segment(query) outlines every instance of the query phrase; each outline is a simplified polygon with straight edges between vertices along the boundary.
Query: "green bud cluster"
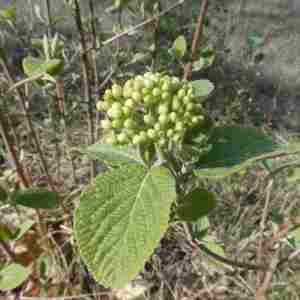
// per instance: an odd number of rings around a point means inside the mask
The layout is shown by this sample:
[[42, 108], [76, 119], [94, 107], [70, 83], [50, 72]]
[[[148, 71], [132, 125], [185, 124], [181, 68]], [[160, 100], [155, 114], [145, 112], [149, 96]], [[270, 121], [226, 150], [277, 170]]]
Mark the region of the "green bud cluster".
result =
[[105, 138], [107, 143], [122, 145], [127, 144], [137, 145], [150, 143], [159, 145], [161, 147], [167, 146], [170, 142], [181, 144], [188, 129], [198, 126], [203, 122], [204, 118], [201, 105], [197, 102], [191, 84], [174, 77], [157, 73], [152, 73], [148, 72], [127, 81], [123, 86], [115, 84], [110, 89], [106, 89], [103, 99], [97, 103], [97, 109], [105, 114], [106, 118], [100, 122], [105, 134]]

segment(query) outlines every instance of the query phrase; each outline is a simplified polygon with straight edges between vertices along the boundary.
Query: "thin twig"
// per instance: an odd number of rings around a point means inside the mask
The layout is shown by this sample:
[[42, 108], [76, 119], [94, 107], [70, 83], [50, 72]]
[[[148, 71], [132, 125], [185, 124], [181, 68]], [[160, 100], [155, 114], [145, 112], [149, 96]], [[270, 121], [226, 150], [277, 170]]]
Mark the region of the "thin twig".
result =
[[229, 259], [219, 255], [215, 253], [209, 249], [202, 243], [196, 239], [193, 239], [192, 235], [191, 234], [190, 226], [186, 223], [183, 224], [186, 235], [186, 236], [191, 245], [199, 249], [216, 260], [233, 267], [236, 267], [249, 270], [267, 270], [266, 266], [262, 265], [255, 264], [251, 264], [238, 261]]
[[[100, 47], [109, 45], [110, 44], [116, 40], [122, 38], [122, 37], [134, 34], [137, 30], [143, 28], [143, 27], [156, 21], [158, 17], [159, 18], [160, 18], [167, 14], [171, 11], [179, 6], [180, 6], [187, 0], [181, 0], [176, 3], [172, 5], [158, 14], [132, 27], [127, 30], [120, 33], [102, 42]], [[90, 51], [94, 48], [93, 47], [89, 47], [91, 48], [86, 49], [86, 51]], [[98, 47], [97, 50], [99, 49]]]
[[47, 28], [48, 36], [50, 39], [53, 35], [52, 20], [51, 11], [51, 7], [50, 0], [46, 0], [46, 4], [47, 20]]
[[300, 256], [300, 249], [298, 249], [296, 250], [287, 257], [280, 260], [278, 264], [278, 267], [280, 267], [284, 264], [287, 263], [292, 260], [299, 256]]
[[7, 255], [11, 261], [15, 261], [15, 256], [14, 252], [10, 249], [9, 245], [3, 240], [0, 239], [0, 245], [4, 250]]
[[[260, 225], [259, 241], [257, 251], [257, 260], [258, 264], [261, 264], [263, 255], [263, 248], [264, 234], [268, 212], [271, 195], [271, 192], [273, 184], [273, 180], [271, 180], [268, 185], [266, 189], [266, 199], [263, 211], [261, 220]], [[260, 273], [258, 273], [257, 278], [257, 282], [260, 282], [262, 274]]]
[[[91, 52], [91, 61], [93, 72], [93, 92], [94, 96], [98, 98], [99, 96], [98, 85], [99, 87], [99, 80], [97, 64], [97, 37], [95, 11], [94, 4], [94, 0], [89, 0], [90, 18], [91, 27], [92, 35], [92, 47], [94, 48]], [[95, 134], [95, 139], [99, 139], [99, 131], [97, 130], [100, 119], [100, 112], [96, 111], [96, 120], [95, 127], [96, 125]]]
[[260, 287], [257, 289], [255, 299], [258, 300], [267, 300], [267, 296], [266, 295], [267, 291], [269, 288], [270, 284], [279, 262], [278, 255], [279, 257], [279, 250], [281, 249], [277, 249], [275, 255], [274, 253], [273, 259], [272, 259], [268, 270], [265, 275], [264, 279]]
[[[83, 75], [84, 95], [85, 100], [88, 104], [88, 118], [89, 144], [95, 144], [94, 118], [93, 113], [94, 115], [94, 106], [92, 96], [92, 90], [91, 92], [92, 84], [91, 77], [89, 72], [91, 69], [90, 63], [88, 58], [87, 47], [86, 39], [83, 26], [81, 12], [79, 2], [78, 0], [74, 1], [75, 6], [74, 15], [78, 31], [80, 36], [80, 42], [82, 50], [81, 59], [82, 71]], [[95, 161], [91, 161], [90, 172], [91, 179], [95, 177], [96, 171], [96, 165]]]
[[8, 128], [7, 128], [2, 111], [0, 109], [0, 132], [7, 151], [9, 154], [11, 158], [11, 160], [15, 168], [22, 185], [26, 188], [30, 187], [27, 179], [25, 175], [23, 167], [18, 158], [18, 156], [10, 140]]
[[204, 26], [204, 22], [206, 14], [207, 14], [208, 6], [208, 0], [203, 0], [201, 4], [200, 12], [198, 18], [196, 30], [193, 37], [191, 52], [190, 60], [187, 64], [185, 68], [184, 75], [184, 79], [189, 80], [191, 76], [193, 64], [194, 60], [195, 61], [200, 44]]
[[[52, 178], [49, 171], [48, 166], [39, 142], [37, 134], [35, 130], [29, 113], [28, 112], [26, 105], [27, 100], [26, 100], [24, 94], [23, 96], [21, 92], [18, 88], [16, 89], [15, 90], [15, 94], [17, 99], [20, 103], [25, 119], [28, 130], [33, 140], [43, 168], [45, 174], [49, 185], [53, 191], [56, 191], [56, 189]], [[10, 85], [12, 86], [15, 84], [10, 73], [6, 64], [6, 60], [0, 59], [0, 64], [2, 67], [5, 75]]]

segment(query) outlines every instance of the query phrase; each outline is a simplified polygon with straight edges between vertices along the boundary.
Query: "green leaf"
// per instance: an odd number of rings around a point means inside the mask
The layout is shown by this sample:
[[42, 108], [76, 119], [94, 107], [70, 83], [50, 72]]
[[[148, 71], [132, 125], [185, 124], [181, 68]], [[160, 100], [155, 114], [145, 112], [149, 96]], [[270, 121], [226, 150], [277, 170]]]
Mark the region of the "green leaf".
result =
[[12, 203], [16, 205], [20, 205], [31, 208], [38, 209], [54, 209], [58, 207], [59, 203], [59, 197], [57, 193], [55, 192], [50, 191], [45, 188], [31, 188], [31, 189], [20, 191], [15, 192], [12, 196]]
[[13, 240], [14, 235], [13, 234], [9, 228], [6, 224], [1, 224], [0, 222], [0, 240], [5, 241]]
[[205, 216], [192, 223], [192, 233], [193, 237], [199, 240], [202, 240], [208, 233], [208, 229], [209, 231], [210, 224], [209, 220], [207, 216]]
[[187, 44], [186, 40], [184, 36], [179, 36], [174, 42], [172, 48], [172, 50], [175, 55], [178, 59], [182, 59], [184, 56], [187, 50]]
[[18, 240], [22, 238], [31, 228], [35, 223], [35, 222], [31, 220], [28, 220], [26, 221], [19, 226], [14, 234], [13, 240]]
[[54, 76], [58, 75], [62, 70], [63, 66], [63, 61], [59, 59], [42, 60], [42, 59], [31, 57], [30, 56], [23, 59], [23, 68], [24, 72], [28, 77], [32, 77], [41, 74], [45, 73]]
[[185, 196], [182, 200], [183, 204], [178, 207], [177, 212], [181, 219], [187, 222], [194, 222], [206, 215], [212, 210], [216, 207], [216, 200], [214, 194], [204, 189], [197, 188]]
[[300, 181], [300, 168], [294, 168], [294, 169], [290, 171], [287, 177], [287, 182], [291, 184], [299, 183]]
[[[208, 238], [207, 240], [206, 238], [207, 243], [206, 241], [205, 245], [209, 250], [218, 255], [222, 257], [225, 257], [225, 252], [223, 247], [212, 240]], [[209, 266], [213, 268], [218, 268], [223, 267], [224, 264], [222, 262], [215, 260], [217, 259], [209, 258]]]
[[17, 9], [15, 2], [17, 1], [12, 1], [13, 3], [6, 8], [2, 10], [0, 10], [0, 20], [1, 18], [8, 21], [14, 22], [16, 21], [16, 17]]
[[209, 96], [213, 91], [215, 89], [214, 85], [211, 81], [204, 79], [203, 80], [199, 80], [193, 81], [191, 83], [193, 87], [195, 96], [201, 98], [205, 98]]
[[82, 152], [87, 155], [89, 158], [101, 161], [106, 163], [110, 165], [119, 165], [131, 163], [135, 163], [142, 164], [143, 162], [139, 157], [137, 152], [132, 148], [124, 146], [115, 146], [108, 144], [97, 143], [90, 146]]
[[214, 63], [215, 59], [215, 50], [209, 47], [201, 51], [201, 55], [199, 59], [193, 63], [193, 70], [196, 71], [200, 71], [209, 67]]
[[145, 262], [154, 251], [167, 228], [171, 206], [176, 197], [175, 180], [167, 169], [163, 167], [155, 167], [150, 170], [141, 165], [131, 164], [111, 171], [97, 177], [95, 181], [81, 195], [80, 204], [75, 214], [75, 235], [82, 258], [97, 281], [108, 287], [120, 288], [124, 286], [142, 270]]
[[255, 129], [235, 126], [230, 127], [218, 127], [214, 129], [208, 143], [212, 145], [212, 150], [202, 157], [198, 164], [198, 169], [194, 171], [198, 177], [209, 178], [222, 178], [231, 175], [244, 169], [256, 162], [270, 157], [275, 154], [280, 150], [279, 145], [274, 142], [270, 137], [259, 132]]
[[8, 291], [16, 288], [26, 281], [32, 272], [29, 269], [22, 266], [18, 264], [11, 264], [1, 270], [0, 273], [0, 290], [4, 291]]

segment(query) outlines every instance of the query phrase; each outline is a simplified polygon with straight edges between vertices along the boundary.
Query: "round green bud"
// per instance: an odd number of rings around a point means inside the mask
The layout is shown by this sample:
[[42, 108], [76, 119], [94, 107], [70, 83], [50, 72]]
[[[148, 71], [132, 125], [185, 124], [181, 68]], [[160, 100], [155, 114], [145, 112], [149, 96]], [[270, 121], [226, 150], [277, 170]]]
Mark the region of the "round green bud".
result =
[[148, 140], [148, 136], [146, 132], [145, 131], [141, 131], [139, 135], [141, 140], [141, 143], [143, 143], [147, 141]]
[[140, 93], [136, 91], [132, 93], [132, 99], [137, 102], [140, 102], [142, 100], [142, 96], [141, 93]]
[[178, 121], [175, 126], [175, 130], [180, 132], [184, 130], [184, 123], [180, 121]]
[[161, 88], [162, 90], [162, 91], [166, 92], [170, 90], [171, 89], [171, 85], [170, 82], [166, 81], [165, 80]]
[[153, 129], [149, 129], [147, 132], [148, 137], [154, 140], [154, 138], [155, 140], [157, 136], [156, 135], [156, 131]]
[[168, 92], [163, 92], [161, 98], [163, 99], [161, 100], [167, 101], [171, 99], [171, 94]]
[[161, 130], [157, 132], [157, 136], [160, 138], [164, 137], [166, 133], [164, 133], [166, 132]]
[[131, 119], [126, 119], [124, 122], [124, 127], [128, 129], [131, 129], [135, 127], [135, 122]]
[[158, 145], [161, 147], [165, 147], [167, 144], [167, 140], [164, 138], [160, 138], [158, 142]]
[[100, 124], [101, 126], [101, 128], [108, 130], [106, 129], [110, 129], [112, 128], [112, 124], [110, 120], [106, 119], [104, 120], [102, 120]]
[[143, 102], [148, 105], [152, 104], [153, 102], [153, 96], [149, 95], [147, 95], [143, 98]]
[[121, 97], [123, 93], [123, 90], [121, 86], [116, 84], [115, 83], [112, 87], [112, 91], [113, 97], [117, 99]]
[[129, 106], [125, 106], [122, 108], [123, 114], [125, 117], [129, 117], [132, 112], [132, 108], [128, 107]]
[[123, 123], [122, 120], [118, 119], [116, 119], [112, 121], [112, 127], [115, 129], [119, 129], [123, 127]]
[[104, 100], [108, 102], [109, 102], [113, 101], [113, 95], [111, 90], [109, 89], [108, 88], [105, 92], [104, 96], [103, 97]]
[[182, 140], [182, 135], [178, 133], [176, 133], [172, 138], [172, 140], [176, 143], [180, 142], [181, 138]]
[[98, 101], [96, 107], [98, 111], [102, 111], [103, 112], [108, 110], [110, 106], [108, 102], [102, 101]]
[[135, 145], [141, 144], [142, 142], [142, 137], [141, 139], [140, 135], [135, 135], [132, 139], [132, 143]]
[[127, 142], [128, 140], [127, 134], [124, 132], [123, 132], [118, 135], [117, 136], [117, 141], [122, 144]]
[[143, 88], [142, 90], [142, 94], [145, 96], [151, 93], [151, 91], [147, 88]]
[[180, 99], [176, 97], [176, 99], [174, 96], [172, 104], [172, 109], [176, 111], [179, 110], [179, 109], [182, 105], [180, 100], [178, 100]]
[[162, 125], [166, 125], [168, 123], [169, 119], [168, 120], [168, 115], [164, 114], [161, 114], [158, 119], [160, 124]]
[[200, 122], [204, 120], [204, 116], [194, 116], [193, 118], [192, 116], [191, 123], [194, 125], [201, 123]]
[[127, 81], [126, 82], [124, 86], [124, 88], [128, 88], [132, 89], [133, 87], [134, 81], [131, 79]]
[[117, 140], [115, 135], [110, 135], [106, 137], [105, 140], [106, 143], [114, 145], [117, 143]]
[[148, 79], [144, 79], [144, 86], [148, 89], [152, 89], [153, 88], [155, 84], [153, 80], [152, 82], [152, 80], [147, 78]]
[[122, 105], [120, 103], [116, 102], [114, 103], [113, 103], [111, 107], [108, 111], [107, 113], [109, 117], [113, 118], [117, 119], [115, 118], [120, 118], [122, 115], [123, 114], [122, 109]]
[[160, 96], [161, 92], [159, 88], [155, 88], [152, 90], [152, 94], [155, 98], [156, 97]]
[[166, 134], [168, 138], [171, 138], [174, 134], [174, 130], [172, 129], [168, 129], [167, 132], [167, 134]]
[[183, 102], [185, 105], [189, 105], [187, 104], [192, 103], [192, 101], [191, 97], [187, 96], [183, 97]]
[[186, 110], [189, 111], [195, 111], [196, 107], [194, 103], [188, 103], [186, 106]]
[[173, 122], [175, 122], [177, 119], [177, 114], [175, 112], [171, 112], [169, 115], [169, 119]]
[[126, 87], [126, 89], [124, 86], [123, 93], [123, 97], [126, 98], [130, 98], [133, 92], [133, 91], [130, 87]]
[[131, 99], [127, 99], [124, 104], [125, 106], [131, 109], [133, 109], [135, 106], [135, 104], [133, 100]]
[[136, 133], [135, 130], [131, 129], [127, 129], [126, 132], [128, 137], [132, 138]]
[[158, 113], [161, 114], [167, 114], [169, 110], [168, 105], [166, 104], [160, 104], [158, 107]]
[[154, 126], [154, 128], [156, 131], [160, 131], [162, 129], [160, 123], [156, 123]]
[[186, 95], [186, 93], [184, 89], [180, 89], [177, 94], [178, 98], [183, 99]]
[[154, 121], [155, 121], [153, 116], [149, 114], [145, 114], [143, 119], [144, 119], [145, 124], [150, 125], [154, 123]]
[[140, 91], [144, 86], [143, 80], [138, 79], [134, 81], [134, 85], [132, 86], [134, 86], [134, 90], [136, 91]]

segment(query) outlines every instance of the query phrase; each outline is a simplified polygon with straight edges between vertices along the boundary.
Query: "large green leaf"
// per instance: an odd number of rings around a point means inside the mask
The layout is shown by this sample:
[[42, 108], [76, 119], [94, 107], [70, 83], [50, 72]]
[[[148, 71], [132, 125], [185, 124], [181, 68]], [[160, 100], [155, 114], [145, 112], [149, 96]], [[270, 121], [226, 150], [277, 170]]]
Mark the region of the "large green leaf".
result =
[[44, 60], [38, 58], [30, 57], [31, 56], [24, 58], [23, 63], [23, 69], [25, 74], [29, 77], [33, 77], [40, 74], [46, 73], [50, 75], [54, 76], [58, 75], [61, 71], [63, 67], [63, 63], [62, 60], [58, 59]]
[[20, 191], [15, 192], [12, 196], [12, 200], [13, 204], [20, 205], [31, 208], [40, 209], [53, 209], [58, 207], [59, 203], [59, 197], [57, 193], [55, 192], [50, 191], [45, 188], [31, 188], [31, 189]]
[[163, 167], [155, 167], [150, 170], [141, 165], [132, 163], [98, 176], [94, 182], [81, 195], [80, 204], [75, 214], [75, 235], [82, 258], [98, 282], [108, 287], [120, 288], [124, 286], [142, 270], [145, 262], [154, 251], [168, 226], [170, 207], [176, 196], [175, 181], [168, 170]]
[[245, 168], [256, 162], [270, 157], [279, 151], [280, 151], [280, 146], [274, 142], [271, 138], [261, 133], [254, 128], [249, 128], [234, 126], [230, 127], [219, 127], [215, 128], [209, 140], [209, 144], [212, 144], [212, 149], [209, 153], [202, 157], [198, 164], [198, 169], [194, 171], [197, 176], [206, 178], [210, 177], [215, 178], [222, 178], [228, 176]]
[[180, 218], [185, 221], [190, 222], [194, 222], [206, 215], [212, 210], [216, 207], [216, 202], [214, 194], [204, 189], [197, 188], [191, 192], [186, 195], [182, 200], [183, 204], [178, 207], [177, 212]]
[[22, 266], [18, 264], [11, 264], [1, 270], [0, 273], [0, 290], [5, 291], [11, 290], [18, 287], [19, 286], [26, 281], [29, 276], [30, 276], [31, 272], [29, 269]]
[[97, 143], [88, 147], [82, 152], [90, 158], [104, 162], [110, 165], [118, 165], [132, 163], [137, 163], [141, 164], [143, 163], [138, 154], [134, 149], [124, 146], [115, 146], [108, 144]]

